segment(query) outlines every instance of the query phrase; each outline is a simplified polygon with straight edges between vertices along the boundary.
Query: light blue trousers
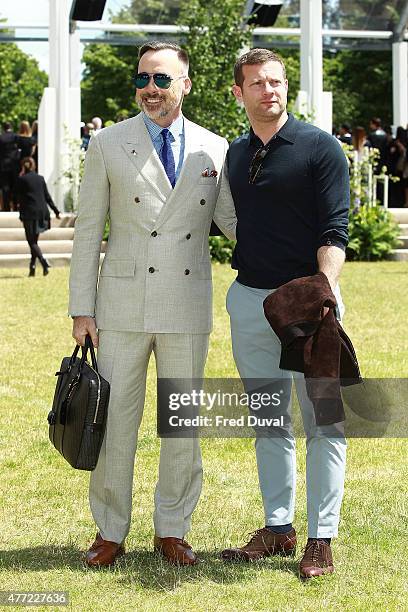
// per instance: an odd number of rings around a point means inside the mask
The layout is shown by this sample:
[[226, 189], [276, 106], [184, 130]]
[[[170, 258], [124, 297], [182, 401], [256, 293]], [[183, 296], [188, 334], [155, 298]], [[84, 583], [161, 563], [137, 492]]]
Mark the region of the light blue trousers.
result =
[[[300, 406], [306, 439], [306, 461], [308, 538], [327, 538], [337, 536], [341, 504], [344, 488], [346, 453], [346, 440], [339, 432], [339, 425], [316, 427], [313, 405], [307, 396], [303, 374], [280, 370], [279, 365], [281, 349], [280, 341], [266, 320], [263, 309], [263, 300], [274, 290], [250, 288], [234, 281], [227, 294], [227, 309], [230, 316], [233, 354], [241, 379], [282, 379], [283, 385], [291, 387], [293, 377]], [[271, 526], [292, 523], [294, 516], [296, 480], [296, 462], [295, 441], [289, 424], [278, 437], [257, 437], [255, 444], [260, 488], [262, 496], [265, 515], [265, 524]], [[339, 306], [339, 315], [344, 309], [338, 289], [335, 293]], [[290, 413], [290, 405], [286, 408]]]

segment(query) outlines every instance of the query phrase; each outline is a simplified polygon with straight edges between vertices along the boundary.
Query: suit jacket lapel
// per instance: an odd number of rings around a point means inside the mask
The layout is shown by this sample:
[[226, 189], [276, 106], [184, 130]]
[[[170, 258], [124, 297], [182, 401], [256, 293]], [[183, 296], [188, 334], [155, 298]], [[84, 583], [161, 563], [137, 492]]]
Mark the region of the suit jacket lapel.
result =
[[154, 147], [146, 127], [141, 113], [134, 118], [133, 129], [126, 139], [122, 146], [130, 160], [143, 177], [152, 187], [163, 201], [167, 200], [173, 190], [160, 160]]
[[191, 183], [198, 178], [198, 168], [203, 168], [204, 160], [204, 150], [205, 144], [201, 139], [201, 135], [197, 136], [198, 131], [195, 128], [193, 123], [184, 118], [184, 127], [185, 141], [183, 165], [174, 189], [172, 189], [168, 197], [166, 205], [162, 209], [156, 223], [156, 227], [163, 224], [172, 212], [174, 206], [177, 206], [180, 202], [179, 197], [184, 188], [184, 199], [190, 189]]

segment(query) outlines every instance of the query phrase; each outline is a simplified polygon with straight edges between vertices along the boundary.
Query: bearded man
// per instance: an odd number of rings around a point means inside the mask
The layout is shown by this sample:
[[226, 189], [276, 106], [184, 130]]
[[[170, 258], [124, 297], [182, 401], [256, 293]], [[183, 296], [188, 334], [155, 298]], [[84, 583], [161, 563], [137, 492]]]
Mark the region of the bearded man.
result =
[[[131, 519], [133, 474], [138, 431], [144, 407], [147, 368], [152, 351], [155, 356], [157, 376], [163, 378], [202, 378], [212, 322], [212, 291], [208, 236], [212, 218], [231, 239], [235, 233], [235, 213], [227, 182], [223, 178], [222, 169], [228, 145], [225, 140], [185, 119], [181, 111], [183, 97], [189, 93], [192, 85], [188, 75], [188, 54], [175, 43], [151, 42], [140, 47], [138, 70], [135, 80], [137, 102], [142, 112], [137, 116], [100, 131], [91, 138], [86, 157], [73, 250], [70, 279], [70, 315], [74, 318], [73, 336], [82, 346], [88, 333], [97, 349], [100, 374], [110, 382], [111, 390], [106, 433], [97, 466], [90, 478], [90, 506], [98, 530], [97, 537], [85, 557], [89, 566], [110, 566], [124, 551], [124, 541], [129, 531]], [[198, 438], [162, 438], [158, 481], [155, 493], [154, 546], [169, 562], [185, 565], [196, 564], [196, 555], [184, 538], [190, 527], [191, 517], [200, 495], [202, 479], [201, 455]], [[108, 213], [110, 220], [110, 236], [97, 287], [101, 240]]]

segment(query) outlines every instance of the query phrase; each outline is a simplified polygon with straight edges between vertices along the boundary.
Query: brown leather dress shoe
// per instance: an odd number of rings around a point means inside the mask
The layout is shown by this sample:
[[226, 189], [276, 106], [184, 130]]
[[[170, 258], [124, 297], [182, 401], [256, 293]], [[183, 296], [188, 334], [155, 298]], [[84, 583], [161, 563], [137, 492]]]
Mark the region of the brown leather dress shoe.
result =
[[160, 538], [155, 535], [154, 538], [154, 550], [159, 551], [170, 563], [178, 565], [193, 565], [197, 563], [198, 559], [191, 546], [183, 539], [172, 537]]
[[95, 540], [87, 552], [85, 558], [85, 562], [88, 566], [95, 567], [105, 567], [113, 565], [118, 557], [124, 554], [125, 550], [123, 544], [119, 544], [114, 542], [104, 540], [98, 532]]
[[239, 548], [224, 549], [221, 553], [221, 559], [228, 561], [234, 561], [238, 560], [249, 561], [255, 561], [269, 556], [276, 555], [289, 556], [295, 554], [296, 548], [296, 532], [292, 528], [288, 533], [282, 534], [276, 534], [265, 527], [255, 531], [247, 544]]
[[330, 545], [323, 541], [318, 539], [313, 539], [309, 538], [305, 548], [303, 557], [300, 562], [299, 571], [301, 578], [306, 579], [320, 576], [334, 572], [332, 554]]

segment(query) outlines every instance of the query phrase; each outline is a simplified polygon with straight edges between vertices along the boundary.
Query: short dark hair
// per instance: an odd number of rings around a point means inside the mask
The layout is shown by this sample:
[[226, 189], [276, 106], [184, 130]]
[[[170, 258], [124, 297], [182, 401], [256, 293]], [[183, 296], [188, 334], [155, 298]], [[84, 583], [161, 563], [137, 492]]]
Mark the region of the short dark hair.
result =
[[348, 132], [350, 132], [351, 128], [351, 125], [350, 124], [346, 122], [347, 123], [342, 123], [340, 127], [347, 131]]
[[243, 65], [252, 65], [263, 64], [272, 61], [280, 63], [282, 67], [285, 80], [286, 78], [286, 71], [283, 59], [276, 53], [268, 49], [258, 48], [254, 48], [241, 56], [234, 65], [234, 78], [235, 82], [238, 86], [242, 87], [244, 81], [243, 70]]
[[150, 41], [142, 45], [139, 49], [139, 53], [138, 57], [139, 61], [146, 52], [151, 51], [157, 51], [169, 49], [175, 51], [177, 54], [178, 58], [188, 69], [189, 65], [189, 59], [187, 51], [181, 47], [177, 44], [169, 41]]
[[2, 123], [2, 127], [3, 131], [6, 131], [12, 129], [12, 125], [11, 122], [7, 121], [5, 121]]
[[373, 117], [372, 119], [371, 117], [370, 123], [371, 123], [377, 127], [377, 128], [381, 127], [381, 123], [382, 123], [381, 119], [377, 117]]

